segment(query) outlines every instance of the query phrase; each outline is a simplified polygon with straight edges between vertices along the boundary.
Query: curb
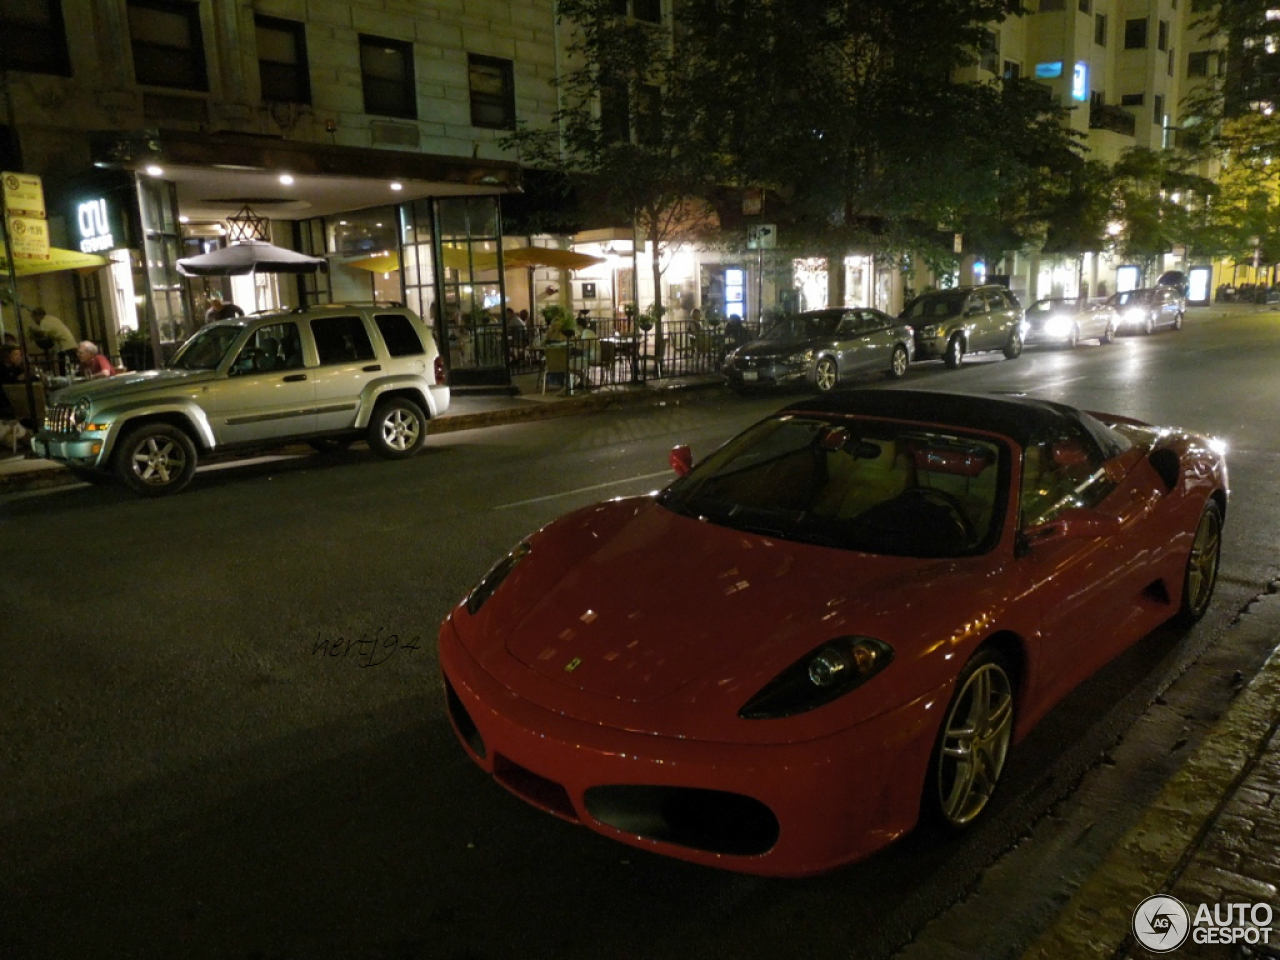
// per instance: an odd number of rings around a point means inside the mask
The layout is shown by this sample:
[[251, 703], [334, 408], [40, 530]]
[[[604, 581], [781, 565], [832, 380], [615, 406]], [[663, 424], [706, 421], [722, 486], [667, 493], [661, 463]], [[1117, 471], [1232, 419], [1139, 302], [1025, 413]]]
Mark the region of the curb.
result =
[[1251, 769], [1275, 729], [1275, 704], [1280, 702], [1280, 647], [1276, 647], [1256, 675], [1139, 819], [1077, 890], [1049, 927], [1021, 955], [1021, 960], [1096, 960], [1116, 956], [1129, 941], [1133, 911], [1148, 896], [1169, 891], [1213, 826], [1215, 818]]

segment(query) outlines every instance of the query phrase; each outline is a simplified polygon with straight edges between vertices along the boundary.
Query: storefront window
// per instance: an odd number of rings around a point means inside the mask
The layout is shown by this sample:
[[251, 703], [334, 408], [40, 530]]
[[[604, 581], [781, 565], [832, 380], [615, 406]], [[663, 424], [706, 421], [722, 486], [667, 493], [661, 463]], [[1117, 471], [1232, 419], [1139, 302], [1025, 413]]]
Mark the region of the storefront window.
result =
[[497, 197], [474, 197], [441, 199], [437, 201], [441, 261], [443, 266], [441, 287], [445, 340], [439, 346], [448, 355], [452, 382], [466, 384], [505, 383], [510, 379], [506, 360], [505, 295], [502, 276], [496, 267], [500, 224]]

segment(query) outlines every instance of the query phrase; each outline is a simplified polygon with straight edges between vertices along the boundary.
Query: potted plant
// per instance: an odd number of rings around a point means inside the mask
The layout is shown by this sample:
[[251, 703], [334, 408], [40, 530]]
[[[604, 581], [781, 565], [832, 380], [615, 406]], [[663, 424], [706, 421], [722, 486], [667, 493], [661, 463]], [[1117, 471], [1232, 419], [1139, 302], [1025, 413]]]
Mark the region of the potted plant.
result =
[[129, 327], [123, 327], [121, 331], [120, 344], [121, 361], [126, 368], [133, 371], [152, 369], [154, 365], [152, 346], [145, 332], [137, 328]]

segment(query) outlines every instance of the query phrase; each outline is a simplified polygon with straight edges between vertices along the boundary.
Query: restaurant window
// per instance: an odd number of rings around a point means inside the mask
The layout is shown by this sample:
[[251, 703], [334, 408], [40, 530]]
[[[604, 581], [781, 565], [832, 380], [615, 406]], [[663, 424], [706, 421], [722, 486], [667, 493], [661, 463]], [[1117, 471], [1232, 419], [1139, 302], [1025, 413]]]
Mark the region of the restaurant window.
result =
[[1144, 18], [1126, 20], [1125, 29], [1124, 47], [1126, 50], [1133, 49], [1145, 49], [1148, 44], [1148, 21]]
[[128, 19], [135, 78], [139, 84], [190, 90], [206, 91], [208, 86], [198, 3], [173, 0], [128, 0]]
[[1169, 46], [1169, 22], [1164, 20], [1158, 20], [1157, 45], [1158, 50], [1163, 51], [1167, 50]]
[[4, 0], [0, 13], [0, 64], [6, 69], [26, 72], [67, 76], [72, 73], [60, 0]]
[[255, 15], [256, 38], [260, 80], [263, 100], [305, 104], [311, 103], [311, 95], [304, 23], [260, 15]]
[[512, 130], [516, 127], [513, 63], [509, 60], [477, 55], [468, 55], [471, 117], [472, 126], [484, 128]]
[[1108, 19], [1105, 14], [1096, 14], [1094, 24], [1094, 41], [1096, 45], [1105, 47], [1107, 43]]
[[359, 41], [362, 82], [365, 112], [369, 114], [410, 119], [417, 119], [417, 103], [412, 44], [408, 42], [360, 34]]

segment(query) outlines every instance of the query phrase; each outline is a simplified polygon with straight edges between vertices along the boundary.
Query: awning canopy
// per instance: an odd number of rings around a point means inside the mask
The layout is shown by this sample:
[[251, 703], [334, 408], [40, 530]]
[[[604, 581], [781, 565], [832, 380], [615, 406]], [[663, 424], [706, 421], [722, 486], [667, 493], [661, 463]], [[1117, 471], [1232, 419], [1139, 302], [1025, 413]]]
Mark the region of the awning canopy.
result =
[[313, 257], [260, 241], [245, 241], [224, 247], [206, 254], [177, 260], [177, 265], [180, 273], [187, 276], [235, 276], [256, 273], [281, 273], [290, 274], [313, 273], [328, 269], [327, 261], [322, 258]]
[[[109, 265], [111, 261], [107, 257], [59, 248], [50, 248], [48, 260], [40, 260], [20, 258], [14, 262], [14, 272], [20, 277], [70, 270], [75, 270], [87, 273]], [[0, 271], [7, 274], [9, 267], [6, 248], [0, 247]]]
[[345, 262], [343, 266], [364, 270], [374, 273], [388, 273], [397, 271], [401, 269], [401, 264], [399, 254], [395, 252], [384, 252], [375, 255]]
[[[504, 250], [504, 265], [506, 269], [545, 267], [567, 270], [575, 270], [605, 262], [603, 258], [557, 248], [541, 247], [517, 247]], [[401, 269], [398, 253], [384, 252], [376, 255], [345, 262], [346, 266], [378, 273], [392, 272]], [[447, 246], [442, 248], [442, 256], [446, 269], [465, 270], [469, 267], [466, 248]], [[472, 251], [471, 266], [478, 272], [497, 269], [497, 253], [490, 251]]]

